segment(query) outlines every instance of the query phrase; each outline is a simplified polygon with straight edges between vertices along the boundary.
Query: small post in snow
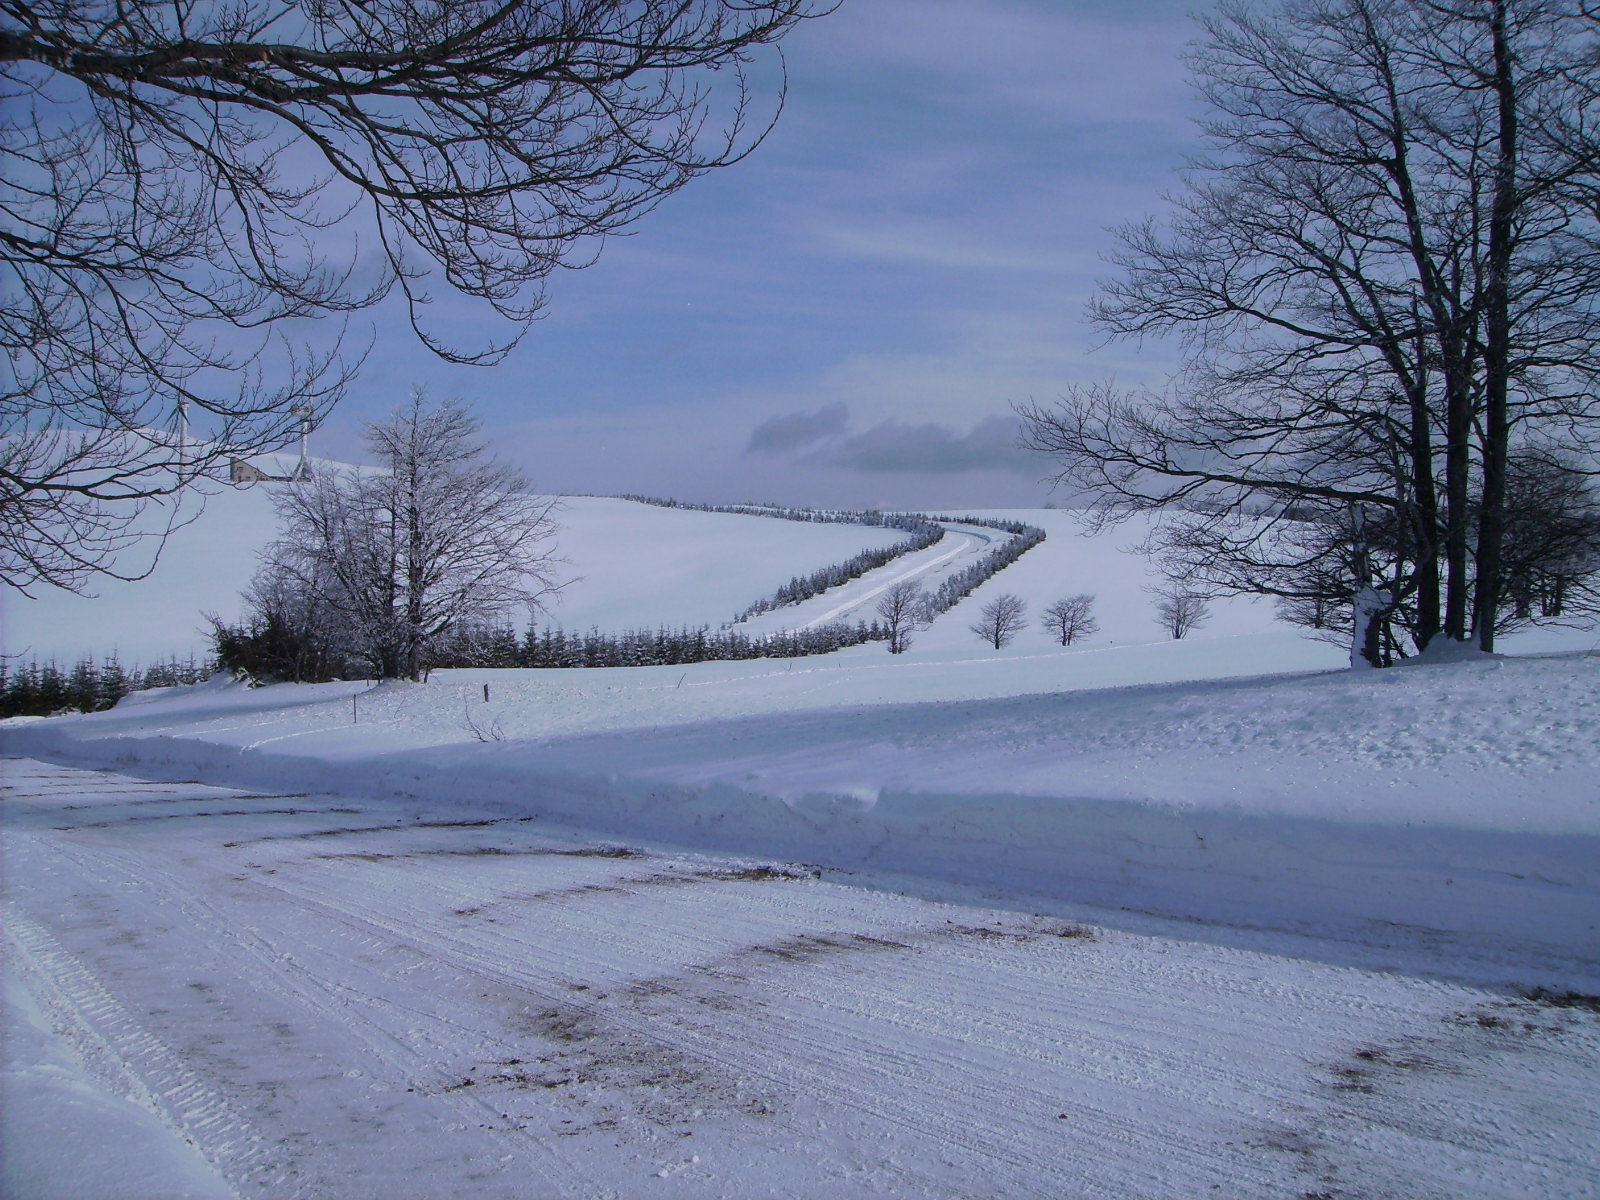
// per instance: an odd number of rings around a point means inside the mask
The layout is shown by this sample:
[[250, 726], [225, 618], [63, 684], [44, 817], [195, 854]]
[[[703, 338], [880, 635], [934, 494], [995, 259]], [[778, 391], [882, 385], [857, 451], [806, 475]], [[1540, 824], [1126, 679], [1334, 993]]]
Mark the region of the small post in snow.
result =
[[1358, 590], [1353, 602], [1354, 614], [1350, 652], [1351, 669], [1361, 670], [1377, 666], [1377, 656], [1379, 649], [1379, 635], [1378, 618], [1392, 606], [1393, 600], [1389, 592], [1364, 585]]
[[353, 693], [351, 698], [352, 702], [352, 724], [358, 723], [357, 704], [357, 699], [358, 693]]
[[483, 698], [485, 703], [490, 702], [490, 686], [486, 681], [483, 685]]
[[1349, 659], [1353, 671], [1379, 666], [1381, 628], [1379, 621], [1394, 604], [1392, 593], [1374, 587], [1371, 578], [1370, 552], [1365, 533], [1365, 513], [1361, 505], [1352, 501], [1349, 508], [1357, 589], [1353, 601], [1353, 619]]

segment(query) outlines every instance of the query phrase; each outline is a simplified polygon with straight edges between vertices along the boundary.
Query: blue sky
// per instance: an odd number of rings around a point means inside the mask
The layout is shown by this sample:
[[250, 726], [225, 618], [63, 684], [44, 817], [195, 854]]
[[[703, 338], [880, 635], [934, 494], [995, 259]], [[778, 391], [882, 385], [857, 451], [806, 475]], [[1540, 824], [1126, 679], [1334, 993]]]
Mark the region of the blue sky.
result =
[[416, 384], [471, 401], [503, 455], [523, 465], [537, 488], [558, 492], [641, 492], [714, 502], [757, 500], [810, 504], [964, 507], [1041, 504], [1047, 465], [1016, 450], [1011, 404], [1056, 396], [1066, 384], [1111, 376], [1128, 383], [1159, 378], [1169, 357], [1161, 347], [1103, 346], [1081, 315], [1113, 242], [1108, 226], [1160, 209], [1185, 155], [1196, 149], [1195, 109], [1179, 54], [1196, 30], [1185, 6], [1160, 0], [847, 0], [836, 14], [802, 26], [785, 41], [790, 100], [773, 134], [747, 161], [697, 180], [603, 250], [596, 265], [552, 279], [547, 313], [513, 354], [495, 368], [447, 367], [415, 346], [397, 311], [377, 309], [374, 351], [346, 402], [314, 438], [325, 453], [353, 454], [359, 422], [389, 409]]

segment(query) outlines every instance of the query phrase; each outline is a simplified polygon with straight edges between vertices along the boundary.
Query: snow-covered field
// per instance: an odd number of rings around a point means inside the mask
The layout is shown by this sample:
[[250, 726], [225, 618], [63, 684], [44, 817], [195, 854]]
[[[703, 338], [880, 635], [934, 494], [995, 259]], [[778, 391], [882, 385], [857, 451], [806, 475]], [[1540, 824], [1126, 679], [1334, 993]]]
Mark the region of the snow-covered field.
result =
[[[553, 577], [566, 585], [547, 601], [540, 622], [576, 630], [718, 625], [789, 580], [858, 553], [904, 539], [902, 531], [846, 525], [798, 523], [758, 517], [662, 508], [613, 498], [571, 497], [561, 500]], [[115, 651], [128, 666], [207, 652], [205, 612], [236, 620], [241, 611], [239, 595], [256, 571], [258, 551], [276, 536], [270, 483], [227, 488], [208, 498], [203, 514], [171, 538], [150, 578], [132, 582], [102, 581], [93, 598], [47, 593], [33, 599], [0, 593], [0, 621], [6, 652], [72, 664], [82, 655], [98, 658]], [[266, 462], [286, 471], [289, 464]]]
[[[1600, 753], [1600, 663], [1593, 633], [1514, 638], [1511, 657], [1350, 674], [1338, 649], [1305, 640], [1241, 600], [1183, 642], [1160, 641], [1129, 530], [1082, 539], [1064, 513], [1030, 512], [1050, 537], [893, 657], [875, 644], [820, 658], [605, 671], [439, 672], [427, 683], [250, 689], [222, 682], [131, 698], [109, 714], [9, 723], [0, 733], [6, 780], [7, 1065], [3, 1076], [5, 1189], [18, 1195], [515, 1196], [1575, 1197], [1600, 1195]], [[566, 601], [605, 628], [657, 622], [630, 614], [671, 594], [714, 624], [791, 576], [853, 553], [884, 533], [577, 500], [589, 565]], [[997, 653], [965, 629], [985, 599], [1009, 590], [1038, 610], [1063, 593], [1097, 592], [1101, 633], [1065, 650], [1034, 628]], [[919, 564], [903, 560], [854, 585], [860, 595]], [[789, 551], [800, 530], [842, 539]]]

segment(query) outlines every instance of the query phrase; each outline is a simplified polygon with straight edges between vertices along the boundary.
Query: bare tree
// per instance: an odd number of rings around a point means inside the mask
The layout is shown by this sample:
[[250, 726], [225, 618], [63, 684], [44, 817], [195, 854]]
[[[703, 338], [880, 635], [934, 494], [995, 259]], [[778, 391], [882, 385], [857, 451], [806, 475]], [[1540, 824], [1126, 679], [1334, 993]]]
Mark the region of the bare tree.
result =
[[[1206, 127], [1212, 153], [1197, 163], [1169, 228], [1145, 222], [1125, 229], [1121, 277], [1106, 284], [1092, 312], [1116, 336], [1179, 333], [1192, 354], [1170, 395], [1126, 394], [1108, 386], [1073, 391], [1060, 406], [1026, 411], [1033, 445], [1058, 456], [1063, 481], [1093, 491], [1102, 519], [1150, 509], [1167, 514], [1152, 549], [1205, 558], [1220, 573], [1207, 584], [1308, 600], [1274, 572], [1283, 565], [1341, 577], [1345, 596], [1381, 583], [1421, 646], [1439, 632], [1492, 649], [1504, 587], [1508, 465], [1519, 452], [1562, 449], [1587, 455], [1600, 419], [1595, 386], [1600, 374], [1600, 213], [1591, 200], [1600, 159], [1572, 151], [1566, 114], [1576, 112], [1600, 72], [1575, 5], [1565, 0], [1287, 0], [1274, 10], [1228, 4], [1211, 17], [1191, 61], [1212, 116]], [[1360, 524], [1386, 527], [1390, 557], [1363, 578], [1360, 546], [1323, 540], [1319, 534]]]
[[382, 470], [329, 470], [285, 487], [276, 500], [284, 534], [267, 553], [268, 572], [286, 579], [333, 614], [336, 641], [367, 660], [380, 677], [420, 678], [427, 667], [430, 646], [464, 625], [495, 623], [519, 607], [531, 607], [552, 588], [553, 502], [530, 495], [518, 471], [489, 457], [476, 423], [458, 401], [447, 401], [431, 409], [420, 392], [387, 420], [368, 425], [367, 438]]
[[1092, 615], [1092, 608], [1095, 598], [1093, 594], [1078, 594], [1057, 600], [1044, 610], [1042, 625], [1062, 646], [1069, 646], [1074, 640], [1092, 635], [1099, 630], [1098, 620]]
[[1000, 649], [1011, 642], [1025, 626], [1025, 604], [1021, 598], [1013, 594], [1002, 594], [986, 603], [980, 611], [980, 619], [968, 627], [980, 638], [989, 643], [996, 649]]
[[1182, 639], [1191, 631], [1204, 625], [1209, 618], [1209, 604], [1204, 596], [1184, 589], [1181, 585], [1170, 582], [1155, 589], [1157, 620], [1173, 639]]
[[[513, 346], [543, 305], [551, 272], [592, 262], [605, 235], [623, 229], [699, 174], [736, 161], [760, 142], [782, 101], [760, 116], [745, 72], [754, 55], [819, 8], [819, 0], [570, 0], [540, 4], [477, 0], [244, 0], [237, 3], [0, 0], [0, 339], [12, 370], [0, 396], [0, 582], [82, 588], [142, 532], [164, 528], [139, 512], [245, 455], [281, 447], [337, 400], [365, 352], [340, 352], [344, 317], [397, 291], [421, 342], [448, 361], [494, 363]], [[479, 300], [491, 320], [449, 324], [482, 340], [454, 342], [428, 309], [442, 291]], [[307, 333], [316, 318], [331, 318], [338, 329]]]
[[243, 595], [246, 612], [243, 621], [232, 625], [213, 613], [205, 614], [217, 660], [223, 666], [257, 681], [322, 682], [347, 673], [349, 658], [345, 643], [345, 624], [323, 598], [324, 588], [319, 580], [309, 584], [269, 563], [260, 569]]
[[876, 607], [887, 634], [888, 648], [891, 654], [903, 653], [909, 647], [912, 634], [928, 626], [931, 621], [928, 602], [919, 584], [912, 580], [901, 580], [889, 586], [881, 596]]
[[1516, 455], [1508, 462], [1506, 517], [1504, 536], [1504, 603], [1497, 616], [1502, 633], [1531, 623], [1588, 624], [1600, 613], [1600, 494], [1592, 474], [1580, 469], [1569, 456]]

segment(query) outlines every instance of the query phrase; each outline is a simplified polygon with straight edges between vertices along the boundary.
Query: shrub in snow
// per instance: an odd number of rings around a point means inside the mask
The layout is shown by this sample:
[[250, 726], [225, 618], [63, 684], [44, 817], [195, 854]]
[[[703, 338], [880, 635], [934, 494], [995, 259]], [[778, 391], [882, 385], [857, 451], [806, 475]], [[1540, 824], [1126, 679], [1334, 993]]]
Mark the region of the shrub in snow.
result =
[[1204, 625], [1210, 616], [1209, 604], [1205, 597], [1190, 591], [1178, 584], [1169, 583], [1155, 590], [1157, 620], [1173, 639], [1182, 639], [1189, 632]]
[[1069, 646], [1074, 640], [1091, 635], [1099, 630], [1098, 620], [1091, 614], [1095, 596], [1085, 593], [1058, 599], [1044, 610], [1042, 625], [1062, 646]]
[[979, 620], [968, 627], [977, 635], [996, 649], [1006, 646], [1025, 625], [1025, 604], [1021, 598], [1013, 594], [1004, 594], [986, 603], [981, 611]]

